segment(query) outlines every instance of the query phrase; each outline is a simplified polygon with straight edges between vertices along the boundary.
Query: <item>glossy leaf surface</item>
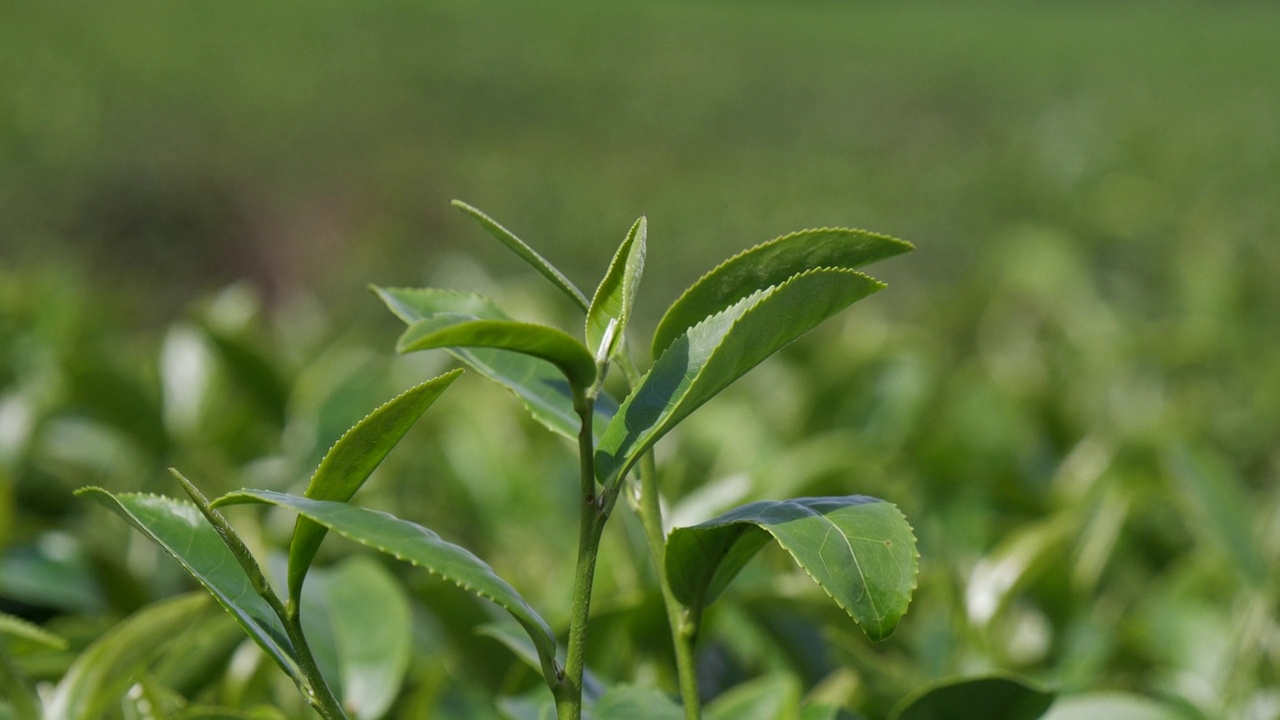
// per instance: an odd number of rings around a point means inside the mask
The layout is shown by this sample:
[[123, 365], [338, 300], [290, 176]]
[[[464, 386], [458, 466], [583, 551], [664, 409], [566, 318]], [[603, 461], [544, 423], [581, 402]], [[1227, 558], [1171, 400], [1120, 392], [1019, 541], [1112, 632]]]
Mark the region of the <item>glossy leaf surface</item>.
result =
[[[572, 393], [565, 377], [552, 363], [534, 357], [500, 349], [478, 347], [474, 348], [449, 348], [448, 352], [485, 377], [505, 387], [520, 399], [533, 417], [550, 430], [571, 439], [576, 439], [580, 421], [574, 407]], [[510, 320], [492, 301], [479, 295], [434, 289], [375, 288], [375, 291], [393, 313], [409, 325], [442, 315], [469, 316], [455, 319]], [[601, 434], [618, 406], [602, 393], [595, 404], [594, 426], [596, 434]]]
[[538, 253], [511, 232], [480, 210], [460, 200], [453, 200], [452, 205], [461, 210], [481, 224], [488, 233], [505, 245], [540, 273], [584, 311], [588, 310], [588, 303], [584, 294], [562, 273]]
[[[345, 433], [328, 451], [313, 475], [305, 493], [308, 498], [345, 502], [349, 500], [424, 412], [460, 374], [461, 370], [455, 370], [414, 387], [376, 409]], [[299, 597], [305, 576], [326, 533], [324, 528], [304, 518], [298, 518], [290, 545], [288, 575], [290, 597], [295, 600]]]
[[1019, 678], [1002, 676], [952, 679], [922, 689], [903, 699], [890, 714], [890, 720], [968, 720], [975, 717], [1001, 718], [1001, 720], [1036, 720], [1042, 717], [1055, 700], [1055, 694], [1038, 688]]
[[138, 494], [114, 495], [99, 488], [84, 488], [76, 494], [93, 498], [118, 514], [162, 547], [211, 593], [260, 647], [300, 684], [303, 677], [295, 665], [293, 649], [279, 618], [264, 599], [255, 593], [250, 579], [215, 530], [193, 504], [156, 495]]
[[705, 318], [723, 311], [759, 289], [781, 284], [791, 277], [815, 268], [833, 268], [854, 269], [913, 249], [912, 244], [886, 236], [861, 230], [838, 228], [822, 228], [795, 232], [749, 249], [725, 261], [690, 286], [669, 308], [654, 333], [652, 347], [654, 358], [658, 357], [681, 335]]
[[592, 355], [583, 344], [561, 330], [546, 326], [507, 320], [490, 320], [468, 319], [464, 316], [448, 316], [442, 315], [414, 323], [401, 336], [397, 344], [397, 351], [403, 353], [429, 349], [457, 347], [485, 347], [511, 351], [550, 362], [572, 383], [580, 387], [587, 387], [595, 380], [596, 368]]
[[696, 325], [669, 346], [619, 408], [601, 439], [596, 456], [597, 478], [606, 485], [625, 473], [633, 463], [672, 427], [743, 374], [793, 340], [852, 303], [883, 288], [883, 284], [854, 271], [838, 269], [818, 269], [793, 277], [782, 284], [753, 293], [724, 311]]
[[44, 720], [97, 720], [106, 715], [109, 707], [118, 702], [138, 671], [154, 658], [162, 647], [177, 636], [190, 623], [193, 615], [208, 606], [208, 597], [202, 594], [191, 594], [160, 602], [142, 609], [98, 639], [80, 654], [59, 683], [44, 709]]
[[288, 508], [352, 540], [422, 568], [502, 607], [516, 619], [529, 635], [537, 649], [544, 673], [549, 678], [555, 676], [555, 640], [549, 626], [513, 587], [496, 575], [489, 565], [464, 548], [446, 541], [429, 529], [385, 513], [343, 503], [316, 500], [269, 491], [248, 490], [234, 492], [220, 498], [215, 504], [265, 503]]
[[619, 345], [631, 314], [645, 262], [647, 231], [647, 220], [643, 217], [637, 220], [616, 252], [608, 270], [597, 289], [587, 313], [585, 331], [587, 345], [602, 364], [611, 358]]
[[668, 540], [665, 568], [674, 595], [683, 603], [698, 610], [711, 604], [757, 551], [772, 537], [862, 628], [872, 640], [882, 640], [890, 635], [907, 609], [916, 583], [918, 554], [912, 529], [900, 511], [890, 503], [864, 496], [798, 498], [786, 501], [762, 501], [745, 505], [699, 525], [672, 530]]

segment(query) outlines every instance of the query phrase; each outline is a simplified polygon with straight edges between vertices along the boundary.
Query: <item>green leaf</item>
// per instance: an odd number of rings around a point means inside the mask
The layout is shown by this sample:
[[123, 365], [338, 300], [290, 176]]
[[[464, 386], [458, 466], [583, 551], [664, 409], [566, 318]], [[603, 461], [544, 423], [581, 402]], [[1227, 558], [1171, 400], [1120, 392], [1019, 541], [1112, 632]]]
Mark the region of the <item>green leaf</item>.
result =
[[841, 228], [825, 228], [799, 231], [751, 248], [727, 260], [706, 274], [685, 291], [667, 311], [654, 334], [652, 343], [653, 357], [658, 357], [680, 336], [705, 318], [723, 311], [759, 289], [781, 284], [791, 277], [815, 268], [841, 268], [850, 270], [914, 249], [910, 243], [867, 231]]
[[0, 613], [0, 634], [24, 639], [54, 649], [61, 650], [66, 648], [67, 643], [64, 638], [21, 618], [4, 613]]
[[247, 490], [229, 493], [215, 502], [216, 506], [245, 503], [266, 503], [288, 508], [352, 540], [420, 567], [502, 607], [516, 619], [529, 635], [537, 649], [545, 677], [553, 683], [560, 673], [555, 661], [556, 643], [549, 626], [515, 589], [495, 574], [491, 567], [466, 549], [446, 541], [429, 529], [388, 514], [343, 503], [316, 500], [263, 490]]
[[336, 647], [339, 673], [341, 680], [343, 706], [363, 720], [382, 717], [395, 699], [403, 682], [410, 657], [412, 626], [409, 601], [402, 587], [382, 565], [367, 557], [356, 556], [326, 574], [323, 590], [328, 619]]
[[[460, 374], [461, 370], [455, 370], [415, 386], [376, 409], [345, 433], [326, 454], [310, 481], [305, 494], [308, 498], [346, 502], [351, 498], [422, 414]], [[308, 570], [326, 533], [325, 529], [300, 516], [296, 524], [289, 551], [288, 582], [291, 602], [298, 599]]]
[[585, 334], [588, 347], [594, 351], [597, 363], [602, 368], [611, 359], [620, 343], [629, 319], [644, 266], [646, 252], [647, 220], [643, 216], [635, 222], [617, 251], [605, 276], [598, 287], [587, 312]]
[[512, 233], [481, 211], [459, 200], [453, 200], [452, 205], [475, 219], [495, 238], [504, 244], [545, 277], [585, 312], [588, 308], [588, 303], [584, 294], [553, 265]]
[[673, 530], [668, 539], [665, 570], [675, 597], [696, 612], [712, 603], [752, 556], [773, 537], [794, 559], [875, 641], [888, 638], [907, 609], [916, 583], [918, 553], [912, 529], [900, 511], [888, 502], [864, 496], [798, 498], [785, 501], [764, 501], [747, 504], [698, 525]]
[[592, 711], [596, 720], [683, 720], [685, 716], [682, 708], [661, 691], [649, 687], [627, 686], [616, 686], [605, 693], [595, 705]]
[[294, 650], [280, 619], [265, 600], [255, 592], [249, 577], [213, 527], [193, 504], [156, 495], [138, 494], [114, 495], [100, 488], [90, 487], [77, 491], [78, 495], [89, 497], [111, 509], [162, 547], [204, 586], [250, 636], [299, 684], [305, 683], [296, 664]]
[[[476, 630], [477, 634], [495, 639], [506, 647], [533, 669], [540, 670], [540, 660], [537, 653], [537, 648], [530, 643], [527, 636], [514, 627], [505, 623], [492, 622], [481, 626]], [[584, 670], [583, 685], [583, 697], [585, 702], [592, 703], [600, 697], [606, 690], [605, 686], [589, 668]], [[563, 657], [557, 657], [563, 663]]]
[[[45, 720], [96, 720], [106, 715], [107, 708], [117, 703], [138, 672], [157, 655], [160, 649], [190, 623], [193, 616], [206, 606], [208, 599], [202, 594], [191, 594], [150, 605], [114, 627], [83, 651], [62, 678], [45, 708]], [[192, 509], [192, 515], [204, 522], [202, 518]]]
[[[448, 352], [485, 377], [505, 387], [521, 400], [534, 418], [550, 430], [571, 439], [577, 439], [580, 420], [574, 407], [572, 391], [561, 372], [551, 363], [528, 355], [492, 348], [449, 348]], [[441, 315], [465, 316], [483, 320], [511, 320], [490, 300], [480, 295], [427, 288], [421, 289], [392, 289], [373, 287], [375, 291], [393, 313], [409, 325]], [[601, 434], [617, 408], [616, 403], [602, 393], [595, 403], [594, 429], [597, 435]]]
[[1176, 446], [1165, 451], [1164, 462], [1182, 492], [1191, 521], [1190, 525], [1200, 531], [1208, 542], [1216, 546], [1230, 562], [1243, 580], [1256, 588], [1262, 588], [1273, 576], [1274, 570], [1268, 563], [1254, 534], [1250, 505], [1241, 480], [1230, 468], [1224, 459], [1205, 451]]
[[997, 675], [985, 677], [951, 679], [923, 688], [900, 701], [890, 714], [890, 720], [967, 720], [978, 717], [1006, 720], [1035, 720], [1042, 717], [1055, 700], [1055, 693], [1038, 688], [1023, 679], [1010, 676]]
[[600, 440], [596, 458], [597, 477], [606, 486], [624, 474], [636, 460], [660, 438], [686, 416], [774, 352], [849, 305], [885, 287], [881, 283], [851, 270], [822, 268], [793, 276], [782, 284], [757, 291], [724, 311], [690, 328], [663, 353], [622, 404]]
[[801, 689], [795, 676], [776, 674], [763, 677], [732, 688], [719, 696], [705, 708], [704, 720], [793, 720], [798, 718]]
[[553, 327], [507, 320], [480, 320], [458, 315], [441, 315], [414, 323], [402, 334], [397, 344], [397, 351], [403, 353], [439, 348], [462, 347], [484, 347], [502, 349], [545, 360], [555, 365], [572, 384], [580, 388], [590, 387], [596, 376], [596, 364], [591, 354], [583, 344], [566, 333]]
[[1166, 705], [1141, 696], [1117, 692], [1101, 692], [1062, 697], [1044, 717], [1044, 720], [1186, 720], [1186, 716]]

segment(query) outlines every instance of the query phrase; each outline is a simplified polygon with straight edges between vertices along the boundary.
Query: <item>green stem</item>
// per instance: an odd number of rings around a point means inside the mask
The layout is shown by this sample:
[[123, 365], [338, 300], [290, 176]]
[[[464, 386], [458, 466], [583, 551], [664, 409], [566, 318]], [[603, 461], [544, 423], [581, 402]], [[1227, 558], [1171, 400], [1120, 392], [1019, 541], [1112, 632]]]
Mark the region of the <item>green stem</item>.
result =
[[[299, 606], [291, 605], [287, 612], [281, 608], [277, 609], [296, 654], [299, 666], [309, 686], [304, 693], [308, 702], [326, 720], [347, 720], [348, 717], [323, 676], [306, 639], [301, 624]], [[281, 605], [277, 599], [268, 598], [274, 609]]]
[[640, 500], [637, 511], [643, 525], [657, 572], [658, 579], [667, 613], [675, 654], [679, 686], [687, 720], [698, 720], [700, 716], [700, 702], [697, 683], [694, 650], [697, 633], [697, 620], [701, 613], [693, 614], [677, 600], [671, 590], [665, 571], [665, 540], [657, 482], [656, 467], [651, 453], [645, 453], [640, 462]]

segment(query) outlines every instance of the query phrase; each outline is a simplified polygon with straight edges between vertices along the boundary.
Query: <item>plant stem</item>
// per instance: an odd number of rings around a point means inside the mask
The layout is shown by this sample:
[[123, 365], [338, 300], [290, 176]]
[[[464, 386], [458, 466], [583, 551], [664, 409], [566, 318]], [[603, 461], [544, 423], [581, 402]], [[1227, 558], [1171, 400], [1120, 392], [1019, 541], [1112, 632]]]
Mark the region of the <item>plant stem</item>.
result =
[[289, 610], [281, 615], [286, 631], [295, 651], [300, 669], [306, 678], [309, 686], [304, 693], [308, 702], [326, 720], [347, 720], [347, 715], [322, 674], [302, 630], [299, 610], [299, 606], [291, 604]]
[[580, 464], [580, 487], [579, 542], [572, 601], [565, 673], [559, 685], [553, 689], [559, 720], [579, 720], [581, 714], [586, 642], [592, 590], [600, 540], [611, 506], [597, 494], [594, 471], [593, 412], [593, 400], [582, 396], [575, 403], [582, 422], [578, 440]]
[[675, 653], [679, 686], [687, 720], [698, 720], [700, 716], [700, 704], [693, 650], [696, 641], [697, 617], [689, 613], [673, 595], [665, 571], [665, 534], [663, 529], [660, 500], [657, 488], [656, 466], [651, 453], [645, 453], [640, 462], [640, 500], [637, 512], [642, 522], [656, 568], [658, 579], [667, 613]]

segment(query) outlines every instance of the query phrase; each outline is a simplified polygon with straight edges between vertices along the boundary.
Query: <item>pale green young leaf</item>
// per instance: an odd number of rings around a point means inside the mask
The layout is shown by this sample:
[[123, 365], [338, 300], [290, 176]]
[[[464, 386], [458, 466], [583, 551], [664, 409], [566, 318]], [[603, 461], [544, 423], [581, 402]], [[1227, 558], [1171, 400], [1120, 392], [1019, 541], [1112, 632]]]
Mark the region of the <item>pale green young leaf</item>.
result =
[[675, 597], [697, 612], [712, 603], [758, 550], [772, 537], [862, 628], [873, 641], [888, 638], [907, 609], [916, 583], [918, 554], [912, 529], [900, 511], [888, 502], [864, 496], [798, 498], [785, 501], [763, 501], [744, 505], [701, 524], [671, 531], [665, 556], [665, 571]]
[[553, 327], [507, 320], [489, 320], [473, 319], [466, 316], [444, 314], [413, 323], [401, 336], [397, 344], [397, 351], [403, 353], [440, 348], [494, 348], [522, 354], [550, 362], [574, 385], [582, 389], [590, 386], [596, 376], [596, 365], [591, 354], [583, 344], [566, 333]]
[[[454, 370], [413, 387], [373, 411], [345, 433], [328, 451], [313, 475], [305, 492], [307, 498], [345, 502], [353, 496], [411, 427], [460, 374], [462, 370]], [[300, 516], [296, 524], [289, 551], [288, 580], [290, 600], [299, 599], [306, 574], [326, 533], [324, 528]]]
[[79, 490], [76, 494], [92, 498], [118, 514], [168, 552], [201, 584], [205, 587], [257, 644], [262, 647], [299, 685], [305, 681], [295, 662], [294, 650], [280, 619], [267, 601], [256, 592], [247, 574], [213, 527], [193, 504], [161, 496], [144, 494], [112, 494], [100, 488], [91, 487]]
[[655, 331], [652, 342], [653, 357], [657, 357], [682, 334], [705, 318], [720, 312], [760, 289], [783, 283], [792, 276], [818, 267], [852, 269], [914, 249], [910, 243], [867, 231], [841, 228], [822, 228], [795, 232], [749, 249], [725, 261], [694, 283], [669, 308]]
[[587, 346], [594, 352], [598, 363], [602, 366], [611, 359], [621, 341], [629, 319], [645, 264], [647, 229], [647, 220], [643, 216], [635, 222], [616, 252], [607, 272], [597, 289], [587, 313], [585, 331]]
[[[480, 374], [506, 388], [520, 399], [533, 417], [550, 430], [571, 439], [577, 438], [580, 421], [574, 406], [572, 392], [562, 373], [551, 363], [538, 358], [509, 351], [485, 347], [467, 348], [453, 347], [446, 351]], [[409, 325], [443, 315], [454, 316], [468, 316], [473, 320], [511, 320], [490, 300], [476, 294], [426, 288], [416, 289], [373, 287], [375, 291], [393, 313]], [[602, 434], [618, 405], [603, 393], [597, 397], [593, 422], [596, 435]]]
[[527, 263], [540, 273], [584, 311], [588, 310], [588, 303], [585, 295], [573, 283], [548, 261], [508, 230], [483, 212], [459, 200], [454, 200], [451, 204], [473, 218], [491, 235], [505, 245]]
[[849, 305], [885, 287], [881, 283], [851, 270], [822, 268], [799, 274], [780, 284], [756, 292], [694, 326], [668, 347], [621, 405], [601, 438], [596, 455], [597, 478], [607, 486], [622, 476], [640, 456], [676, 424], [747, 371], [790, 342]]
[[32, 642], [51, 648], [60, 650], [66, 648], [67, 643], [64, 638], [41, 627], [18, 617], [4, 613], [0, 613], [0, 634], [23, 639]]
[[[108, 708], [115, 706], [138, 672], [158, 655], [167, 642], [174, 639], [208, 603], [208, 597], [200, 593], [161, 601], [139, 611], [114, 627], [82, 652], [63, 676], [44, 708], [44, 720], [96, 720], [106, 716]], [[192, 509], [192, 514], [202, 522], [202, 518]]]
[[1036, 720], [1043, 717], [1055, 700], [1055, 693], [1044, 690], [1021, 678], [1015, 676], [996, 675], [992, 676], [950, 679], [922, 688], [900, 701], [890, 713], [889, 720], [969, 720], [976, 717], [1010, 720]]
[[1167, 704], [1136, 694], [1111, 691], [1102, 691], [1061, 697], [1044, 716], [1042, 720], [1187, 720], [1187, 714]]
[[388, 514], [343, 503], [317, 500], [263, 490], [244, 490], [225, 495], [214, 503], [218, 506], [245, 503], [265, 503], [288, 508], [352, 540], [427, 570], [481, 597], [488, 599], [511, 614], [529, 635], [538, 651], [544, 675], [551, 682], [555, 682], [559, 672], [555, 661], [556, 643], [550, 627], [513, 587], [496, 575], [489, 565], [464, 548], [446, 541], [429, 529]]

